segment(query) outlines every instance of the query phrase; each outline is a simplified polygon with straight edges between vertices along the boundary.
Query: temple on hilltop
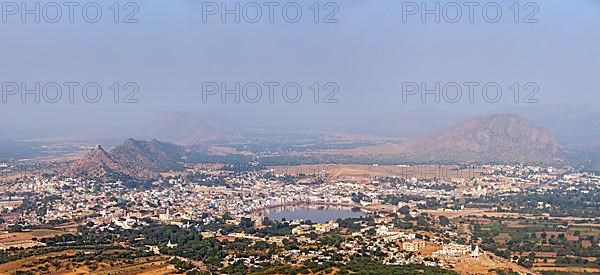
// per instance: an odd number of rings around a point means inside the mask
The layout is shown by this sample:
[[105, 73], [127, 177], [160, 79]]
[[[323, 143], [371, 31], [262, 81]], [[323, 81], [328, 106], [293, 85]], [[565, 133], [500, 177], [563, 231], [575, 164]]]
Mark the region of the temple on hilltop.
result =
[[480, 256], [481, 254], [481, 252], [478, 245], [476, 245], [474, 249], [471, 252], [471, 257], [476, 258]]

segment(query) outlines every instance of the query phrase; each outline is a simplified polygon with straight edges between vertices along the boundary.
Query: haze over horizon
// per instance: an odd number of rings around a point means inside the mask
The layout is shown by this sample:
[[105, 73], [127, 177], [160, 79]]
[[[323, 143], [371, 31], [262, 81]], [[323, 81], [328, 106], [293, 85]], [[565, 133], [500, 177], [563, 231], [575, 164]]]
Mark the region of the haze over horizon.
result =
[[[101, 2], [105, 12], [103, 20], [95, 24], [83, 21], [50, 23], [20, 22], [17, 16], [0, 25], [4, 40], [0, 47], [3, 65], [0, 71], [2, 83], [25, 83], [29, 90], [38, 82], [99, 82], [104, 92], [101, 101], [89, 104], [77, 95], [73, 104], [64, 97], [58, 103], [36, 102], [30, 94], [22, 104], [19, 95], [10, 95], [1, 104], [2, 138], [70, 137], [77, 138], [118, 138], [141, 135], [150, 121], [177, 112], [222, 117], [243, 128], [263, 128], [279, 130], [327, 130], [395, 136], [415, 135], [431, 130], [429, 126], [418, 127], [406, 132], [401, 126], [432, 112], [432, 118], [446, 117], [447, 121], [431, 125], [437, 127], [446, 126], [468, 116], [495, 113], [515, 113], [525, 115], [541, 126], [551, 128], [556, 136], [562, 126], [553, 124], [554, 112], [565, 112], [563, 116], [590, 121], [598, 117], [597, 75], [600, 62], [600, 48], [590, 46], [600, 43], [599, 3], [592, 1], [546, 1], [539, 3], [538, 23], [513, 23], [508, 5], [503, 5], [505, 13], [499, 23], [489, 23], [477, 17], [473, 23], [463, 20], [457, 23], [434, 23], [432, 17], [424, 24], [415, 16], [403, 24], [401, 2], [351, 1], [339, 2], [338, 23], [313, 23], [308, 5], [303, 5], [304, 17], [297, 23], [289, 23], [280, 18], [273, 23], [263, 20], [258, 23], [232, 22], [221, 23], [217, 15], [203, 23], [201, 3], [193, 1], [150, 1], [140, 2], [135, 24], [112, 23], [107, 3]], [[418, 94], [403, 100], [402, 82], [427, 83], [429, 89], [436, 83], [470, 82], [498, 82], [503, 89], [502, 99], [496, 103], [488, 103], [477, 93], [472, 104], [465, 95], [459, 103], [435, 102], [430, 95], [423, 104]], [[243, 101], [235, 103], [231, 94], [223, 104], [218, 94], [209, 96], [205, 103], [202, 96], [203, 83], [226, 83], [229, 90], [235, 83], [298, 82], [303, 90], [301, 101], [288, 103], [277, 93], [273, 104], [265, 96], [257, 103]], [[111, 87], [113, 82], [139, 84], [138, 103], [113, 103]], [[522, 86], [530, 81], [540, 85], [535, 97], [540, 103], [514, 103], [510, 87], [516, 81]], [[330, 81], [340, 86], [331, 103], [325, 103], [324, 97], [328, 92], [324, 85]], [[321, 85], [319, 103], [314, 102], [311, 86], [315, 81]], [[577, 139], [568, 136], [560, 139], [571, 141]], [[121, 86], [121, 98], [128, 91]], [[521, 87], [521, 98], [528, 93]]]

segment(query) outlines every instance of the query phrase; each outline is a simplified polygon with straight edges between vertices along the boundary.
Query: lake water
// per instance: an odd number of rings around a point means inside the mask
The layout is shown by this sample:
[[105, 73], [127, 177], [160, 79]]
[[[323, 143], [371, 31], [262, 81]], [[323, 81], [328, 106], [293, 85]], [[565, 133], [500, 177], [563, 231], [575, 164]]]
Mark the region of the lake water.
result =
[[355, 218], [365, 216], [366, 213], [359, 209], [347, 207], [339, 206], [304, 205], [299, 206], [286, 206], [268, 209], [264, 211], [265, 216], [272, 220], [281, 220], [285, 218], [287, 220], [310, 220], [317, 223], [324, 223], [333, 220], [349, 218]]

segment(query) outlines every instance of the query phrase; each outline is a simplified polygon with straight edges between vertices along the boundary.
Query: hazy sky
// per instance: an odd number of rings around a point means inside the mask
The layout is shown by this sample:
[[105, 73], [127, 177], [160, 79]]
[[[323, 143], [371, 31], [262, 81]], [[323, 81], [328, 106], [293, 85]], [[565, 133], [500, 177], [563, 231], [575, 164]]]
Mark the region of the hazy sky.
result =
[[[214, 113], [253, 127], [283, 127], [291, 129], [339, 128], [357, 121], [366, 121], [386, 113], [425, 108], [439, 108], [463, 112], [501, 111], [513, 102], [512, 82], [520, 82], [519, 108], [534, 105], [521, 102], [533, 86], [523, 87], [527, 82], [534, 82], [540, 87], [535, 97], [541, 103], [596, 104], [600, 99], [596, 83], [600, 72], [600, 2], [592, 0], [548, 0], [533, 2], [519, 1], [519, 23], [514, 22], [514, 1], [496, 1], [503, 12], [497, 23], [486, 22], [494, 17], [494, 10], [489, 10], [489, 18], [482, 16], [482, 7], [494, 1], [475, 1], [473, 23], [469, 22], [469, 8], [461, 1], [462, 18], [456, 23], [447, 22], [456, 15], [448, 0], [439, 2], [442, 10], [440, 23], [436, 23], [433, 15], [427, 15], [423, 24], [419, 11], [403, 20], [403, 8], [408, 9], [409, 1], [358, 0], [319, 2], [319, 23], [314, 22], [314, 1], [283, 1], [274, 8], [273, 23], [269, 22], [266, 1], [258, 1], [263, 17], [256, 23], [249, 23], [255, 7], [247, 1], [237, 2], [247, 13], [237, 24], [233, 15], [226, 15], [226, 23], [221, 23], [221, 7], [203, 20], [203, 14], [222, 2], [144, 0], [128, 6], [126, 1], [119, 2], [118, 23], [114, 23], [115, 9], [111, 1], [96, 1], [103, 13], [96, 24], [85, 21], [94, 19], [94, 10], [88, 6], [88, 17], [82, 17], [82, 7], [92, 1], [79, 2], [74, 8], [73, 23], [69, 22], [68, 7], [63, 6], [59, 23], [50, 23], [55, 16], [55, 6], [44, 6], [51, 1], [24, 1], [31, 10], [40, 2], [40, 23], [36, 23], [33, 15], [14, 10], [15, 6], [3, 6], [0, 28], [0, 76], [3, 94], [0, 110], [3, 136], [82, 135], [93, 133], [118, 136], [133, 131], [133, 123], [145, 122], [169, 112]], [[469, 103], [465, 89], [459, 103], [434, 103], [432, 95], [424, 105], [418, 95], [408, 97], [403, 103], [402, 91], [404, 82], [426, 83], [432, 89], [435, 83], [497, 82], [504, 91], [498, 103], [487, 103], [476, 88], [474, 103]], [[210, 96], [203, 102], [203, 83], [226, 83], [228, 89], [254, 82], [261, 84], [264, 96], [257, 103], [235, 102], [231, 94], [223, 104], [218, 94]], [[80, 82], [74, 93], [74, 103], [69, 102], [67, 88], [63, 87], [63, 95], [57, 104], [43, 99], [38, 104], [30, 94], [22, 104], [19, 92], [13, 95], [14, 85], [23, 83], [31, 90], [38, 81], [42, 87], [49, 83]], [[90, 104], [83, 99], [80, 88], [88, 82], [96, 82], [104, 90], [99, 102]], [[281, 93], [282, 85], [297, 82], [303, 92], [298, 103], [285, 102]], [[135, 82], [140, 88], [135, 96], [139, 103], [123, 103], [125, 95], [135, 86], [124, 87], [127, 82]], [[335, 85], [324, 86], [330, 81], [340, 88], [334, 98], [338, 103], [324, 103], [325, 97]], [[265, 82], [278, 82], [273, 103], [269, 102]], [[120, 82], [120, 103], [114, 103], [112, 82]], [[297, 6], [303, 11], [298, 23], [289, 23]], [[320, 84], [319, 104], [314, 102], [314, 81]], [[288, 4], [288, 18], [282, 16], [282, 6]], [[226, 1], [226, 8], [234, 9], [236, 2]], [[428, 0], [426, 8], [434, 8], [436, 2]], [[339, 23], [323, 23], [328, 18]], [[122, 23], [128, 19], [139, 23]]]

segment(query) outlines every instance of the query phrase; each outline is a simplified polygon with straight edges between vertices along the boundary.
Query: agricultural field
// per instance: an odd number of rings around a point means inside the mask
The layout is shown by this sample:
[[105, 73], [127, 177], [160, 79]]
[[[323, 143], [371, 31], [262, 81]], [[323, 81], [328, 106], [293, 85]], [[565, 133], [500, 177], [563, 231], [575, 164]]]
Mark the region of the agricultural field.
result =
[[528, 219], [522, 218], [476, 217], [472, 216], [464, 219], [469, 223], [474, 239], [480, 241], [482, 249], [489, 251], [498, 256], [543, 273], [559, 272], [574, 273], [591, 273], [600, 272], [600, 224], [581, 223], [566, 219], [556, 219], [540, 218]]
[[166, 274], [164, 273], [175, 271], [168, 263], [169, 258], [161, 256], [151, 256], [124, 249], [94, 247], [71, 248], [49, 247], [27, 250], [27, 254], [23, 255], [13, 254], [15, 260], [7, 261], [4, 258], [0, 264], [0, 274], [138, 274], [142, 273], [151, 274]]

